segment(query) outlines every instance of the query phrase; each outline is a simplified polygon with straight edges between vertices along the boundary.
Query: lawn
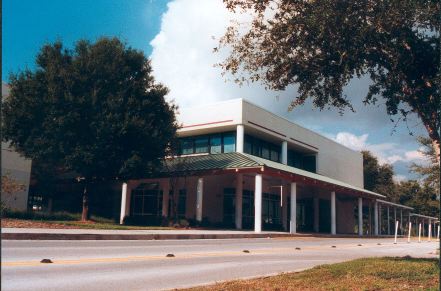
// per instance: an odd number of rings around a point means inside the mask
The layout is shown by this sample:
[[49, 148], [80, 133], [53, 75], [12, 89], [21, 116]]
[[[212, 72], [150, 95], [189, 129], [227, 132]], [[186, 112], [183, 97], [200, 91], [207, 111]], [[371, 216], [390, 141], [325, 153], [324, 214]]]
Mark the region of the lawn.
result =
[[439, 261], [436, 259], [423, 259], [406, 257], [400, 258], [385, 257], [383, 258], [375, 258], [359, 259], [347, 262], [328, 265], [321, 265], [305, 271], [294, 273], [286, 273], [276, 276], [247, 280], [240, 280], [228, 282], [207, 286], [194, 288], [189, 290], [259, 290], [439, 290]]
[[24, 219], [2, 218], [1, 223], [2, 228], [8, 227], [17, 228], [40, 228], [63, 229], [101, 229], [124, 230], [162, 230], [177, 229], [172, 227], [150, 226], [139, 226], [121, 225], [116, 223], [110, 222], [101, 222], [89, 221], [85, 222], [77, 221], [68, 221], [52, 220]]

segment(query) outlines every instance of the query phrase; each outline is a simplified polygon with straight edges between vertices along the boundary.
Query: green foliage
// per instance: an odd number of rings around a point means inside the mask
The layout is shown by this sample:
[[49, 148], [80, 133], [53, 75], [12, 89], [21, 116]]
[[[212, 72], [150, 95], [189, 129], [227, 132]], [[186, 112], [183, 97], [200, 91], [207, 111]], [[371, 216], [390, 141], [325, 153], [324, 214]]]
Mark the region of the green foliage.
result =
[[429, 138], [423, 137], [418, 137], [418, 140], [421, 146], [422, 146], [419, 151], [429, 162], [428, 164], [419, 164], [413, 163], [410, 170], [420, 175], [424, 183], [433, 188], [437, 190], [438, 200], [440, 193], [440, 164], [437, 159], [437, 155], [433, 144]]
[[439, 213], [438, 188], [434, 187], [429, 183], [412, 180], [396, 183], [393, 179], [394, 172], [392, 166], [388, 164], [380, 165], [377, 158], [368, 151], [362, 151], [364, 164], [364, 185], [366, 189], [385, 195], [390, 201], [404, 205], [409, 206], [414, 208], [414, 212], [425, 215], [438, 217]]
[[406, 205], [414, 208], [414, 212], [420, 214], [436, 217], [438, 217], [440, 209], [439, 201], [437, 198], [437, 189], [433, 188], [426, 184], [421, 185], [421, 183], [417, 181], [413, 180], [403, 181], [399, 183], [395, 186], [396, 192], [399, 193], [399, 199], [398, 203]]
[[363, 157], [363, 162], [364, 188], [368, 190], [376, 192], [384, 195], [394, 202], [398, 202], [398, 199], [393, 178], [394, 172], [392, 166], [388, 164], [380, 165], [377, 158], [368, 151], [362, 151]]
[[366, 104], [385, 103], [388, 115], [398, 115], [400, 119], [405, 119], [410, 112], [417, 114], [426, 128], [430, 138], [435, 143], [439, 154], [440, 138], [440, 115], [441, 111], [439, 86], [440, 74], [440, 2], [432, 0], [332, 0], [300, 1], [284, 0], [278, 1], [262, 0], [224, 0], [227, 7], [233, 11], [239, 10], [247, 12], [252, 15], [252, 24], [235, 22], [227, 30], [215, 51], [228, 47], [230, 54], [220, 65], [225, 73], [229, 72], [237, 77], [236, 81], [241, 83], [247, 80], [263, 82], [268, 88], [275, 90], [284, 90], [291, 85], [298, 85], [298, 96], [291, 102], [291, 108], [304, 103], [309, 97], [317, 108], [337, 107], [342, 113], [345, 108], [352, 108], [350, 100], [343, 93], [343, 88], [354, 78], [369, 76], [372, 82], [364, 100]]
[[24, 211], [6, 210], [3, 215], [3, 218], [10, 218], [28, 220], [41, 220], [48, 221], [52, 220], [67, 221], [77, 221], [81, 219], [81, 214], [75, 213], [75, 214], [67, 212], [56, 212], [52, 213], [33, 211]]
[[165, 155], [177, 129], [175, 117], [175, 106], [167, 103], [164, 99], [168, 89], [155, 82], [149, 60], [141, 52], [128, 47], [117, 39], [101, 38], [95, 44], [82, 40], [77, 42], [74, 50], [65, 49], [60, 41], [43, 46], [36, 59], [37, 67], [35, 71], [26, 70], [10, 76], [10, 95], [3, 105], [3, 140], [9, 140], [14, 148], [27, 157], [39, 161], [76, 173], [87, 181], [95, 179], [123, 179], [145, 177], [154, 171], [160, 160]]

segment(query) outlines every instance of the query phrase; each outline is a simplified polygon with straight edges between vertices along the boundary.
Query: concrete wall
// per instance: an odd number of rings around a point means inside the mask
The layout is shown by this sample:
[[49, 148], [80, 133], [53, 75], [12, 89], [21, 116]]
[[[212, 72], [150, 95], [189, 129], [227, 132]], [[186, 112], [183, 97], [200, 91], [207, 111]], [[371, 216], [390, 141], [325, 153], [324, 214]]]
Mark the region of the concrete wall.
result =
[[7, 207], [11, 209], [23, 211], [27, 210], [27, 204], [31, 170], [31, 160], [26, 159], [10, 148], [8, 143], [2, 142], [2, 148], [1, 169], [2, 175], [9, 175], [9, 177], [15, 180], [26, 188], [22, 191], [11, 194], [1, 193], [1, 200]]
[[184, 136], [197, 135], [231, 130], [235, 130], [237, 124], [244, 124], [245, 128], [245, 132], [277, 144], [287, 140], [289, 149], [295, 149], [309, 154], [316, 155], [317, 167], [317, 173], [342, 181], [355, 186], [363, 188], [363, 163], [362, 154], [345, 147], [334, 141], [291, 122], [251, 103], [241, 99], [235, 99], [203, 106], [181, 109], [177, 119], [184, 126], [179, 132], [179, 136]]

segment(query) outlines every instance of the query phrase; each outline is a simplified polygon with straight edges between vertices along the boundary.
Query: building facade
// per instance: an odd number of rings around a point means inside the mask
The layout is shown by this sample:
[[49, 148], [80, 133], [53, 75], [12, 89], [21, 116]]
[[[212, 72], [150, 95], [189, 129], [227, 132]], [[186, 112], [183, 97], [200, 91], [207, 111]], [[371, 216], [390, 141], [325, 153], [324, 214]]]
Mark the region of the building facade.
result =
[[[391, 222], [395, 224], [389, 209], [399, 216], [402, 224], [409, 222], [411, 208], [387, 202], [382, 195], [363, 189], [363, 161], [362, 154], [349, 149], [327, 138], [293, 123], [249, 102], [242, 99], [236, 99], [204, 106], [182, 109], [178, 118], [183, 127], [178, 132], [180, 144], [178, 155], [167, 158], [158, 177], [149, 179], [133, 180], [123, 183], [120, 221], [136, 218], [147, 221], [173, 217], [230, 228], [243, 229], [252, 229], [256, 232], [271, 230], [310, 232], [369, 235], [391, 233]], [[389, 214], [385, 222], [384, 208]]]
[[[23, 157], [12, 148], [10, 146], [8, 142], [1, 142], [1, 170], [2, 176], [8, 176], [13, 182], [23, 186], [21, 191], [13, 193], [1, 193], [1, 200], [4, 206], [10, 209], [22, 211], [26, 211], [28, 208], [28, 196], [32, 161]], [[9, 88], [6, 84], [2, 83], [2, 98], [4, 99], [9, 96]]]

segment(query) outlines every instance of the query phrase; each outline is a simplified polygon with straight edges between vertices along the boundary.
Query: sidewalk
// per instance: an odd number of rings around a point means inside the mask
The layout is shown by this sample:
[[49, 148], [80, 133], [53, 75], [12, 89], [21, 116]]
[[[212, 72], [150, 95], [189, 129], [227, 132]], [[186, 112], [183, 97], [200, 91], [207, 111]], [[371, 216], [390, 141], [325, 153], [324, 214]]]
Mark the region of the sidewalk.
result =
[[[13, 240], [166, 240], [189, 239], [224, 239], [247, 238], [289, 237], [294, 235], [285, 232], [266, 232], [256, 233], [253, 231], [215, 230], [114, 230], [92, 229], [55, 229], [33, 228], [1, 228], [1, 238]], [[310, 236], [312, 235], [300, 234], [295, 236]]]

